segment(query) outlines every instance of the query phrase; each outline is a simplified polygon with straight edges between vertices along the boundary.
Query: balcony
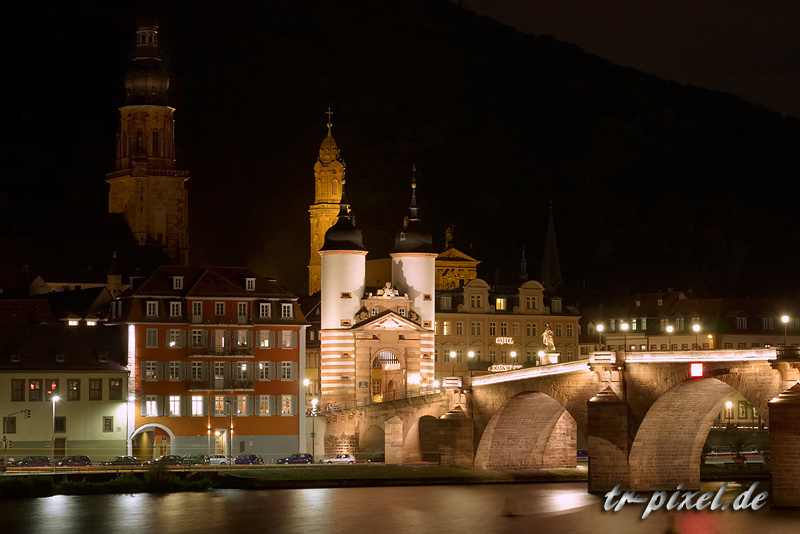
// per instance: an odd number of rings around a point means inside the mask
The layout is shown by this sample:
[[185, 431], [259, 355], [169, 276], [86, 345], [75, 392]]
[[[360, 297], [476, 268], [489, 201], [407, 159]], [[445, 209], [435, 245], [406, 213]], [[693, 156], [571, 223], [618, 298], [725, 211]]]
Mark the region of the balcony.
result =
[[211, 356], [253, 356], [253, 347], [249, 346], [219, 347], [210, 346], [206, 347], [188, 347], [188, 355], [193, 356], [202, 356], [206, 355]]
[[203, 380], [187, 380], [187, 389], [190, 391], [222, 391], [245, 390], [252, 390], [254, 387], [254, 380], [250, 379], [219, 379], [211, 378]]
[[800, 359], [800, 346], [790, 345], [775, 345], [776, 355], [777, 359], [782, 360], [795, 360]]
[[228, 315], [212, 315], [214, 314], [201, 315], [191, 314], [190, 319], [191, 323], [200, 325], [205, 324], [213, 325], [222, 324], [229, 324], [248, 325], [253, 324], [253, 315], [236, 316]]

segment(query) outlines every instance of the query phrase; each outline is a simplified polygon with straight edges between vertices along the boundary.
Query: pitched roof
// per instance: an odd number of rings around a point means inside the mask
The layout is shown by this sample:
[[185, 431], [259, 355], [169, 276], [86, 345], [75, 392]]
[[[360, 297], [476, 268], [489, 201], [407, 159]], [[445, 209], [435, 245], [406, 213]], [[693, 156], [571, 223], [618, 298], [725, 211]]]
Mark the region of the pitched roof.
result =
[[36, 299], [0, 300], [0, 325], [21, 325], [46, 323], [51, 324], [56, 323], [56, 319], [53, 313], [49, 300], [42, 298]]
[[[142, 283], [130, 290], [126, 291], [125, 296], [151, 296], [192, 298], [217, 297], [266, 298], [296, 300], [296, 296], [278, 284], [271, 278], [260, 276], [245, 268], [233, 267], [197, 267], [174, 265], [162, 265]], [[173, 289], [173, 280], [174, 276], [184, 276], [182, 289]], [[246, 290], [246, 278], [255, 278], [255, 290]]]

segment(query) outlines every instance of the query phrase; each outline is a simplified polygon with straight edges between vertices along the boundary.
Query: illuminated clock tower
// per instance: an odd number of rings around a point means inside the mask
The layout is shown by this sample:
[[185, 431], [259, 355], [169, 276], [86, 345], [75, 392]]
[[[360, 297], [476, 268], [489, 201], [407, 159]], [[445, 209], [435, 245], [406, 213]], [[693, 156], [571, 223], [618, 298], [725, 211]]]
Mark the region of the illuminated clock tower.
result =
[[159, 51], [157, 26], [152, 23], [138, 23], [136, 33], [136, 47], [132, 65], [125, 77], [126, 105], [120, 109], [120, 120], [117, 142], [116, 171], [107, 174], [106, 181], [110, 184], [109, 201], [109, 212], [123, 214], [137, 240], [142, 244], [160, 245], [175, 264], [188, 264], [188, 193], [185, 186], [189, 172], [175, 169], [174, 108], [167, 106], [167, 96], [170, 80]]
[[319, 252], [324, 242], [326, 232], [335, 224], [340, 208], [339, 204], [342, 196], [342, 184], [344, 180], [345, 166], [340, 157], [339, 150], [331, 133], [331, 127], [330, 116], [332, 112], [328, 110], [329, 119], [327, 124], [328, 132], [320, 147], [318, 160], [314, 166], [315, 182], [315, 203], [309, 207], [310, 219], [310, 238], [311, 252], [309, 266], [309, 295], [319, 292], [321, 288], [321, 260]]

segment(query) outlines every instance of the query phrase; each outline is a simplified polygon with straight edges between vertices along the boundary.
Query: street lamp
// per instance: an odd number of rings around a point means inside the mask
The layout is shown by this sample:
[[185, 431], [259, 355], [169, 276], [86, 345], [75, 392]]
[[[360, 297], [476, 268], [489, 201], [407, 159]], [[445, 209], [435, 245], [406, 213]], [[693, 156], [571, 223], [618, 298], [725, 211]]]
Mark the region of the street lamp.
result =
[[668, 337], [669, 341], [669, 345], [667, 349], [672, 350], [671, 343], [671, 333], [674, 331], [673, 326], [669, 325], [668, 325], [666, 329], [669, 335]]
[[732, 411], [732, 402], [728, 400], [725, 404], [727, 415], [726, 413], [728, 420], [728, 425], [732, 424], [731, 423]]
[[471, 358], [473, 358], [475, 354], [474, 351], [469, 351], [468, 353], [468, 357]]
[[781, 317], [781, 320], [784, 324], [784, 346], [788, 345], [787, 344], [787, 327], [789, 319], [789, 317], [785, 315]]
[[629, 326], [626, 322], [621, 324], [621, 329], [623, 330], [624, 334], [624, 347], [626, 353], [627, 351], [627, 338], [626, 336]]
[[317, 398], [313, 398], [311, 401], [312, 407], [312, 431], [311, 435], [312, 441], [312, 459], [314, 458], [315, 452], [315, 440], [316, 436], [315, 429], [315, 424], [316, 410], [318, 402], [319, 402]]
[[60, 400], [59, 396], [56, 395], [52, 397], [53, 407], [53, 412], [52, 445], [52, 455], [53, 463], [55, 466], [55, 428], [56, 406], [56, 402]]
[[233, 409], [233, 405], [231, 400], [226, 400], [225, 402], [228, 408], [229, 412], [229, 417], [230, 419], [228, 433], [228, 458], [229, 466], [232, 456], [232, 436], [233, 428], [232, 421]]
[[697, 323], [695, 323], [692, 327], [692, 328], [696, 335], [696, 339], [695, 348], [698, 349], [699, 349], [698, 342], [698, 333], [700, 330], [700, 325]]
[[602, 350], [602, 333], [604, 329], [604, 325], [599, 323], [596, 327], [598, 334], [598, 339], [599, 343], [598, 350]]

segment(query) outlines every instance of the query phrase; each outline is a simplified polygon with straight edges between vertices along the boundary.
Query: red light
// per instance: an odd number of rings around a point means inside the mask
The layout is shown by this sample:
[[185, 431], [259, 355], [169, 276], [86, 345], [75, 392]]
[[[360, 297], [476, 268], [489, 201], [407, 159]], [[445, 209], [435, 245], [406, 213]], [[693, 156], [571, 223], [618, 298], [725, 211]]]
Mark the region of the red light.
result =
[[33, 390], [35, 390], [35, 386], [32, 382], [30, 385], [30, 389]]
[[693, 377], [703, 377], [703, 364], [701, 363], [692, 363], [690, 367], [690, 376]]

